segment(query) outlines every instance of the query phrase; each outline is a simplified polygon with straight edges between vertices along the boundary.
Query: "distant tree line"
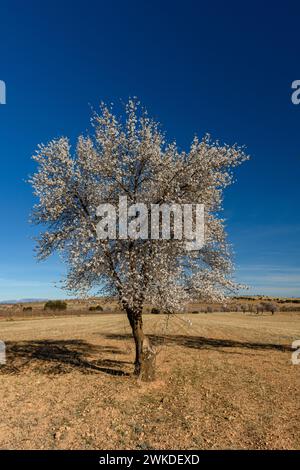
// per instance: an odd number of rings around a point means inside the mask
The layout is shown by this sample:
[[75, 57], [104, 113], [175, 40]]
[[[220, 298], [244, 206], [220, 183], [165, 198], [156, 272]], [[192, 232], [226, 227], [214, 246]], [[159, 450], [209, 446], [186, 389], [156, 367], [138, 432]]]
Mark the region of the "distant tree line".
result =
[[249, 303], [251, 304], [243, 303], [240, 304], [236, 303], [229, 303], [225, 305], [224, 304], [214, 305], [205, 305], [197, 307], [198, 308], [194, 310], [190, 313], [202, 313], [225, 312], [232, 312], [255, 313], [257, 314], [265, 312], [270, 312], [273, 314], [279, 310], [277, 303], [266, 301], [258, 303]]

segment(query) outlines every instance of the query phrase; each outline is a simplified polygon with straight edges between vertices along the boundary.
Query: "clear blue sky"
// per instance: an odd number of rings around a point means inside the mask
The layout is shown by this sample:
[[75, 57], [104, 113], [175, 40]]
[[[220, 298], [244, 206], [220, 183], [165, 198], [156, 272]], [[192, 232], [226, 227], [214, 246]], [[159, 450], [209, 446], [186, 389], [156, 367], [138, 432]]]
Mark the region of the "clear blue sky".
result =
[[33, 200], [31, 189], [24, 181], [35, 167], [30, 158], [38, 143], [63, 135], [74, 138], [89, 127], [90, 105], [96, 107], [101, 100], [118, 102], [134, 95], [139, 97], [150, 113], [162, 123], [170, 139], [176, 139], [181, 148], [186, 148], [194, 135], [209, 132], [215, 138], [228, 143], [245, 144], [253, 159], [238, 169], [235, 185], [226, 192], [225, 207], [229, 237], [234, 246], [238, 280], [251, 286], [250, 293], [300, 296], [300, 218], [299, 214], [300, 178], [300, 107], [291, 103], [291, 82], [300, 78], [299, 31], [300, 5], [295, 2], [247, 2], [155, 1], [148, 2], [134, 1], [8, 1], [2, 0], [0, 23], [0, 79], [7, 83], [7, 105], [0, 105], [0, 153], [1, 157], [0, 190], [1, 225], [0, 236], [0, 300], [27, 297], [64, 297], [64, 293], [54, 287], [53, 283], [59, 281], [63, 268], [55, 257], [41, 264], [34, 259], [32, 236], [36, 230], [27, 223]]

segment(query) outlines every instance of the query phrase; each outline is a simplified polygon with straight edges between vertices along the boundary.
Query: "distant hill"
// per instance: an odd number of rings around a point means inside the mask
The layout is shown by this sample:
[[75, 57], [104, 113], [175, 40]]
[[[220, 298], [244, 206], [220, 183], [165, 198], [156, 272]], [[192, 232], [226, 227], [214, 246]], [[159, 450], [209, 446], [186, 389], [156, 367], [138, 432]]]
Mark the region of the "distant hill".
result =
[[23, 298], [25, 299], [6, 300], [0, 301], [0, 304], [11, 304], [26, 303], [41, 302], [46, 301], [49, 299], [37, 298]]

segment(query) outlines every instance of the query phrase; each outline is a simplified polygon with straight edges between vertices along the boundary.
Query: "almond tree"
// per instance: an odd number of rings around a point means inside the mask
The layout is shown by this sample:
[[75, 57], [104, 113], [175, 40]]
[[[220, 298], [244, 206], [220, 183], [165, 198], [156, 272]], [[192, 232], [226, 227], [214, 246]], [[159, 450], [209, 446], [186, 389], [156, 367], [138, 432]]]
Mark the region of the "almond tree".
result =
[[[71, 152], [70, 141], [64, 137], [39, 146], [34, 158], [38, 165], [37, 171], [30, 180], [38, 200], [33, 211], [33, 221], [46, 227], [39, 237], [37, 248], [38, 258], [44, 259], [57, 250], [61, 254], [68, 267], [68, 273], [64, 282], [64, 288], [81, 295], [92, 291], [112, 296], [116, 296], [129, 321], [135, 343], [135, 375], [142, 375], [144, 359], [143, 348], [144, 339], [142, 315], [144, 305], [152, 305], [170, 313], [183, 309], [186, 303], [194, 299], [209, 301], [221, 301], [236, 286], [231, 279], [232, 263], [224, 229], [224, 221], [219, 217], [222, 201], [223, 189], [232, 182], [232, 169], [247, 158], [242, 148], [212, 142], [207, 134], [201, 141], [195, 136], [188, 152], [178, 150], [176, 143], [167, 143], [159, 125], [147, 115], [136, 100], [129, 100], [123, 116], [116, 118], [112, 108], [102, 104], [100, 114], [95, 113], [92, 118], [93, 131], [91, 136], [79, 136], [75, 151]], [[130, 203], [144, 202], [150, 209], [152, 203], [205, 204], [205, 245], [197, 250], [189, 251], [185, 250], [185, 239], [156, 240], [146, 239], [98, 239], [97, 234], [97, 208], [102, 202], [118, 205], [119, 197], [126, 195]]]

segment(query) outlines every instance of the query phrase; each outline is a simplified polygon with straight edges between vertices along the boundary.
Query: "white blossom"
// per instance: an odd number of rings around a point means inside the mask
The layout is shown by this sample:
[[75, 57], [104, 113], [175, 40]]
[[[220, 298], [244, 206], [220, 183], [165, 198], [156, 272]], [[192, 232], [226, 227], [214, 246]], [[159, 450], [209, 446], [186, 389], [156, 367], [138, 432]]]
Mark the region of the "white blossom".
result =
[[[140, 312], [145, 304], [155, 305], [167, 312], [176, 312], [195, 299], [221, 300], [236, 287], [231, 279], [232, 267], [230, 251], [227, 244], [223, 220], [218, 216], [222, 206], [223, 191], [232, 181], [232, 169], [248, 158], [241, 147], [225, 145], [212, 141], [207, 134], [201, 141], [195, 137], [188, 152], [178, 150], [176, 143], [167, 144], [158, 124], [148, 117], [135, 100], [130, 100], [126, 107], [125, 117], [117, 118], [109, 107], [102, 105], [100, 113], [92, 116], [93, 136], [80, 136], [75, 151], [71, 152], [69, 140], [64, 137], [40, 146], [33, 159], [39, 164], [37, 171], [30, 180], [38, 200], [33, 212], [33, 221], [46, 227], [38, 240], [38, 257], [45, 258], [55, 251], [61, 252], [69, 268], [65, 284], [66, 289], [82, 293], [96, 288], [107, 295], [115, 295], [124, 309]], [[96, 210], [99, 204], [109, 203], [117, 206], [120, 197], [126, 195], [130, 203], [144, 203], [150, 208], [151, 204], [175, 203], [180, 204], [205, 204], [205, 245], [198, 251], [186, 251], [184, 240], [119, 239], [113, 240], [99, 240], [96, 233], [97, 217]]]

